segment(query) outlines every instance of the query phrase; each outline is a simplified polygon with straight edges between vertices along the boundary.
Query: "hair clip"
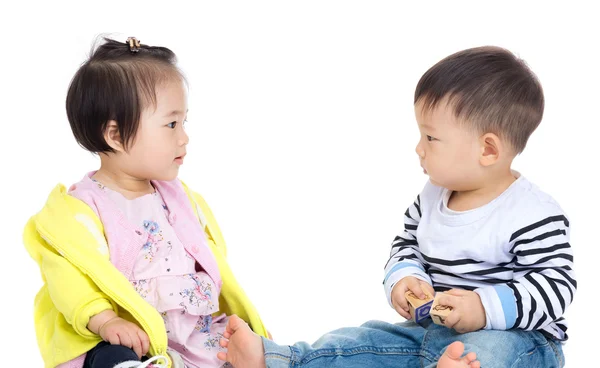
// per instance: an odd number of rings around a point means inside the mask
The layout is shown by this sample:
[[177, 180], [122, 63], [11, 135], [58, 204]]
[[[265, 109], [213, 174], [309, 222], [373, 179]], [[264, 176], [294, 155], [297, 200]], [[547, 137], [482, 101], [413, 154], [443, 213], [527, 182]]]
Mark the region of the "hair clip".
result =
[[139, 50], [141, 46], [140, 42], [137, 38], [133, 37], [128, 37], [126, 41], [126, 43], [129, 47], [129, 48], [132, 53], [136, 53], [140, 51]]

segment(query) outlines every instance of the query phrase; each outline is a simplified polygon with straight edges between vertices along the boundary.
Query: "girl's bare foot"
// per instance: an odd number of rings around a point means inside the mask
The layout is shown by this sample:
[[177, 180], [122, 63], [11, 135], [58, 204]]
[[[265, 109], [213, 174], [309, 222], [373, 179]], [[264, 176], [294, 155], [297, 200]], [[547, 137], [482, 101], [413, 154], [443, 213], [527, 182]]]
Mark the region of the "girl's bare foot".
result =
[[476, 355], [473, 351], [467, 354], [461, 358], [464, 350], [464, 346], [462, 342], [456, 341], [448, 346], [442, 357], [438, 360], [437, 367], [440, 368], [480, 368], [480, 363], [476, 359]]
[[217, 355], [218, 358], [231, 364], [236, 368], [259, 368], [266, 367], [264, 356], [264, 350], [261, 337], [255, 334], [250, 328], [247, 323], [235, 315], [233, 315], [229, 318], [226, 330], [223, 334], [224, 338], [219, 341], [221, 346], [227, 348], [227, 353], [219, 352]]

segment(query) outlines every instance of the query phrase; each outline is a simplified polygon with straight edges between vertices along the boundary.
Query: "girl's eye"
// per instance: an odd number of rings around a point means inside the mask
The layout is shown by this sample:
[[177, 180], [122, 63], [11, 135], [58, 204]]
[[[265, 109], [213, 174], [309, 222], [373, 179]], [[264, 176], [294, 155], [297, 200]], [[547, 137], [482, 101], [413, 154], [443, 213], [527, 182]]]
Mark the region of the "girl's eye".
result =
[[426, 136], [428, 141], [430, 141], [430, 142], [434, 140], [434, 139], [436, 139], [431, 136], [428, 135]]
[[174, 122], [172, 122], [166, 125], [170, 128], [173, 129], [174, 129], [177, 123], [175, 120]]

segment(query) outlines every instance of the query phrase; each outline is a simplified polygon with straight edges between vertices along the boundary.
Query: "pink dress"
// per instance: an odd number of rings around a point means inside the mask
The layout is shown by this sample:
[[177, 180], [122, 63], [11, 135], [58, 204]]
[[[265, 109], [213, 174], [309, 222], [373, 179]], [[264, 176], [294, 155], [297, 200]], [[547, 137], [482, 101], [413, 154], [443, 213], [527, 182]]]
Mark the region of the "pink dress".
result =
[[104, 190], [133, 224], [140, 225], [148, 234], [148, 239], [137, 256], [130, 281], [138, 293], [149, 303], [154, 306], [163, 317], [169, 341], [169, 347], [180, 353], [188, 367], [221, 367], [225, 364], [216, 357], [217, 352], [226, 350], [218, 344], [227, 323], [226, 314], [212, 315], [219, 311], [218, 296], [213, 281], [200, 267], [184, 248], [169, 222], [170, 213], [158, 192], [150, 194], [131, 200], [97, 182], [98, 186]]

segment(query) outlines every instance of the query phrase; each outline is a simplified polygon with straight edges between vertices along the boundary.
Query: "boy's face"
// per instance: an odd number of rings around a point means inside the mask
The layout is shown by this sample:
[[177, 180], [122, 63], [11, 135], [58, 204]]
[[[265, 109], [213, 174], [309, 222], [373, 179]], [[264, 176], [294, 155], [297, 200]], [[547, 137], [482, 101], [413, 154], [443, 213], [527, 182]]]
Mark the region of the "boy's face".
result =
[[415, 105], [415, 113], [420, 133], [420, 139], [416, 147], [416, 152], [419, 157], [421, 166], [429, 177], [432, 184], [446, 188], [453, 191], [466, 191], [476, 189], [483, 179], [483, 171], [479, 161], [482, 151], [478, 135], [474, 132], [460, 125], [453, 111], [452, 106], [443, 101], [431, 110], [423, 110], [422, 101], [418, 101]]

